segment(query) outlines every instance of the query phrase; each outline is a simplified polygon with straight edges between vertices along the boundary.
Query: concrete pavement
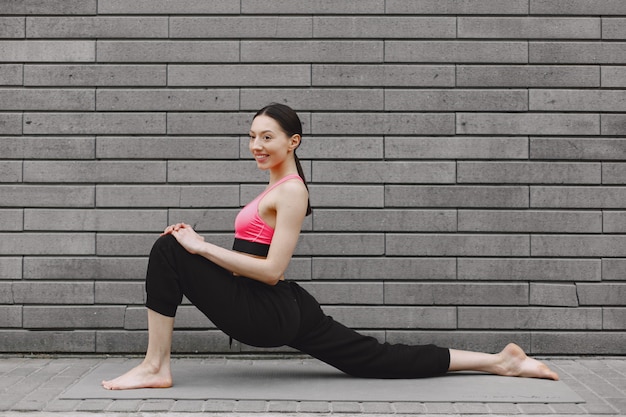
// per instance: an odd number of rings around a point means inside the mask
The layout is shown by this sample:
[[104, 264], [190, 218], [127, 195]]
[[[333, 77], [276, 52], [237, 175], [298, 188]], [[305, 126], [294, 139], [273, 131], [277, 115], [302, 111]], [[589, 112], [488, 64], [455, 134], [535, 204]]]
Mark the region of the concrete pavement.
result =
[[[470, 415], [475, 416], [485, 415], [498, 416], [510, 415], [521, 416], [626, 416], [626, 357], [560, 358], [541, 358], [560, 374], [562, 380], [586, 402], [578, 404], [482, 403], [380, 402], [264, 401], [146, 399], [140, 400], [82, 399], [61, 399], [61, 394], [89, 371], [103, 362], [117, 359], [103, 356], [12, 356], [0, 356], [0, 417], [23, 417], [27, 416], [50, 417], [93, 417], [94, 413], [100, 417], [127, 417], [215, 415], [220, 416], [248, 416], [277, 415], [282, 417], [293, 416], [318, 416], [328, 414], [337, 414], [343, 416], [429, 415], [441, 417]], [[199, 362], [207, 356], [197, 356]], [[264, 360], [253, 356], [252, 360]]]

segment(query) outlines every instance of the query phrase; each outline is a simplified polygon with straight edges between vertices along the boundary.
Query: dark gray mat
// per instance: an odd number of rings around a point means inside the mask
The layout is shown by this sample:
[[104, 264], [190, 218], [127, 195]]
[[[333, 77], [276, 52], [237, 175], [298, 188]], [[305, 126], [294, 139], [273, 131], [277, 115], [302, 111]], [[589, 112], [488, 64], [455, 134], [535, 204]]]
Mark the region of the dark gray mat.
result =
[[139, 362], [135, 361], [118, 362], [106, 361], [87, 374], [62, 394], [61, 399], [202, 399], [326, 401], [388, 402], [488, 402], [527, 403], [580, 403], [585, 402], [563, 382], [533, 379], [501, 377], [474, 373], [454, 373], [434, 378], [402, 380], [380, 380], [352, 378], [323, 363], [313, 360], [208, 360], [204, 361], [179, 359], [172, 363], [174, 387], [166, 389], [144, 389], [121, 391], [109, 391], [101, 388], [100, 381], [115, 378]]

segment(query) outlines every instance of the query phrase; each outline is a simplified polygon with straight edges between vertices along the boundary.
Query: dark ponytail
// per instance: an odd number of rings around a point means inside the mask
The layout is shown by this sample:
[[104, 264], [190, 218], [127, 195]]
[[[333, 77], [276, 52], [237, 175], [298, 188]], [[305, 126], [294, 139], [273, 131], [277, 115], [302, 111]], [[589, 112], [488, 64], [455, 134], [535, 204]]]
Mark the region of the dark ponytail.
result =
[[[276, 121], [286, 134], [290, 137], [297, 134], [302, 138], [302, 124], [296, 112], [288, 106], [278, 103], [272, 103], [258, 111], [253, 118], [263, 115], [270, 117]], [[308, 191], [308, 185], [299, 159], [294, 150], [294, 157], [298, 173]], [[306, 216], [310, 215], [312, 212], [310, 198], [307, 202], [307, 207]]]

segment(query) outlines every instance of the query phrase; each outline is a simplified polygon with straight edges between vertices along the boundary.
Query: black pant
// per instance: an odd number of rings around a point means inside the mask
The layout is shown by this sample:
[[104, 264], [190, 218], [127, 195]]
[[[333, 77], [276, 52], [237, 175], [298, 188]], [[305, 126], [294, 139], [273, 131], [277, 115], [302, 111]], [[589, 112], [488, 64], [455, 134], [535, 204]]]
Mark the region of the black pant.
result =
[[433, 376], [447, 372], [450, 360], [449, 350], [432, 345], [414, 346], [399, 344], [380, 343], [375, 338], [362, 335], [342, 325], [323, 313], [317, 301], [295, 282], [281, 281], [274, 287], [249, 278], [234, 276], [228, 271], [200, 256], [189, 254], [170, 234], [157, 239], [151, 251], [146, 280], [147, 308], [173, 318], [184, 295], [212, 321], [221, 330], [235, 339], [250, 346], [267, 347], [290, 346], [321, 360], [353, 376], [377, 378], [412, 378]]

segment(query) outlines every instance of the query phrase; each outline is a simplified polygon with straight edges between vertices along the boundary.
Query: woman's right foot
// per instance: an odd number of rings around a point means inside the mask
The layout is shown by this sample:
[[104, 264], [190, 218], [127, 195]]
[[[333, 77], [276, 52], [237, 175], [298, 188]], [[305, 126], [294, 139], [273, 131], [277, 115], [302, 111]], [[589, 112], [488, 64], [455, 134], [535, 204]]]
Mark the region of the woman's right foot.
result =
[[110, 390], [121, 390], [145, 388], [170, 388], [173, 384], [171, 373], [169, 366], [154, 367], [144, 361], [144, 362], [122, 375], [114, 379], [106, 381], [102, 381], [103, 388]]

